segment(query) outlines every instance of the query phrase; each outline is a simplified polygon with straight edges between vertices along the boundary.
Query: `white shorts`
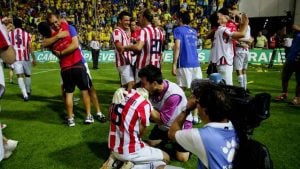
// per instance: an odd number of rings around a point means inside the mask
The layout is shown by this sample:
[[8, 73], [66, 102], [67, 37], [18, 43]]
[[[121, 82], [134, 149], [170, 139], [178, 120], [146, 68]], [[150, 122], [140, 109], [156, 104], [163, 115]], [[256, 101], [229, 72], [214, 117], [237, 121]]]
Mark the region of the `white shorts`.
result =
[[196, 67], [194, 68], [178, 68], [176, 73], [177, 83], [180, 87], [183, 87], [190, 88], [190, 87], [192, 80], [197, 79], [202, 79], [202, 71], [200, 67]]
[[119, 71], [121, 80], [121, 84], [124, 85], [132, 81], [134, 81], [134, 77], [133, 72], [130, 65], [125, 65], [117, 67], [118, 71]]
[[218, 74], [219, 73], [220, 73], [225, 81], [227, 85], [233, 85], [232, 72], [233, 74], [233, 66], [231, 65], [217, 65]]
[[247, 69], [248, 65], [248, 60], [249, 50], [247, 49], [242, 48], [238, 47], [236, 50], [236, 56], [234, 58], [234, 66], [235, 70], [240, 70]]
[[31, 62], [29, 61], [17, 61], [13, 63], [14, 69], [16, 74], [20, 74], [31, 75]]
[[121, 161], [130, 161], [136, 164], [147, 164], [155, 162], [160, 163], [160, 165], [166, 164], [163, 161], [163, 153], [160, 149], [152, 147], [145, 145], [145, 147], [133, 153], [129, 154], [118, 154], [120, 153], [113, 152], [113, 154], [116, 158], [117, 159]]

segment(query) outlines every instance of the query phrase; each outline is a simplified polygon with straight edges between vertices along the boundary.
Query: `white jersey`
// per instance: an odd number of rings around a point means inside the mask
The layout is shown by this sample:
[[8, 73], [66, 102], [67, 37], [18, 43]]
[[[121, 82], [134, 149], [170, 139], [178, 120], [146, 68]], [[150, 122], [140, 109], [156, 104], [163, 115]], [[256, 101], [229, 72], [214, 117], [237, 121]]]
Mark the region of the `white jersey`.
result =
[[[117, 43], [121, 43], [122, 46], [127, 46], [131, 44], [130, 39], [128, 35], [122, 28], [118, 27], [114, 29], [113, 34], [113, 40], [114, 46]], [[122, 54], [120, 54], [115, 48], [116, 65], [117, 67], [121, 66], [128, 65], [131, 63], [131, 55], [130, 51], [126, 51]]]
[[215, 33], [214, 37], [213, 46], [211, 52], [211, 61], [212, 63], [216, 63], [218, 65], [232, 65], [233, 63], [234, 52], [233, 45], [232, 36], [233, 34], [227, 27], [223, 26], [219, 26]]
[[30, 34], [26, 32], [26, 31], [19, 28], [16, 28], [16, 29], [10, 32], [9, 33], [9, 37], [11, 41], [12, 45], [13, 45], [16, 52], [16, 61], [30, 61], [29, 50], [29, 46], [31, 42], [31, 38]]

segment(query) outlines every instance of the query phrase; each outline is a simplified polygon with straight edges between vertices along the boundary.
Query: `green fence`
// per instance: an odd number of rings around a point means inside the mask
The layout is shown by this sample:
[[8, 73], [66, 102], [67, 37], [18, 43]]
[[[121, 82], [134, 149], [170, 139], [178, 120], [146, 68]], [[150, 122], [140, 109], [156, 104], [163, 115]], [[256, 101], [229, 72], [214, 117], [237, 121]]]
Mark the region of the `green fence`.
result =
[[[252, 49], [248, 58], [249, 63], [256, 64], [267, 64], [270, 62], [273, 50], [265, 49]], [[56, 56], [51, 53], [53, 52], [47, 51], [35, 51], [36, 60], [39, 62], [57, 62], [58, 60]], [[106, 50], [104, 51], [100, 51], [99, 58], [99, 62], [114, 62], [115, 60], [115, 54], [113, 50]], [[275, 51], [274, 64], [281, 64], [284, 62], [285, 54], [283, 49], [276, 49]], [[208, 62], [208, 59], [210, 55], [210, 50], [198, 50], [198, 60], [201, 62]], [[164, 56], [164, 62], [172, 62], [173, 56], [173, 51], [167, 50], [164, 53], [163, 58]], [[87, 50], [83, 50], [84, 56], [87, 62], [92, 62], [92, 57], [91, 52]]]

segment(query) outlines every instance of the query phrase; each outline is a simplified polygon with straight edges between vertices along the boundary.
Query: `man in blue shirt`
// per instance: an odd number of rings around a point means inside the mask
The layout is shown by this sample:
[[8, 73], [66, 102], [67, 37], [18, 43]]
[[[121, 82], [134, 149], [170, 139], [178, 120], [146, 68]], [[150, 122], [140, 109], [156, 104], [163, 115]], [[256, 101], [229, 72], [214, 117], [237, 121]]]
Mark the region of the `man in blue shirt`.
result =
[[[179, 25], [178, 27], [174, 29], [174, 40], [175, 42], [173, 52], [173, 60], [172, 73], [177, 79], [177, 83], [182, 89], [190, 88], [191, 83], [193, 79], [202, 79], [202, 73], [198, 59], [197, 46], [197, 31], [189, 26], [190, 18], [189, 14], [185, 11], [186, 12], [180, 12], [177, 17], [177, 21]], [[198, 119], [197, 114], [193, 114], [193, 122], [198, 123]]]

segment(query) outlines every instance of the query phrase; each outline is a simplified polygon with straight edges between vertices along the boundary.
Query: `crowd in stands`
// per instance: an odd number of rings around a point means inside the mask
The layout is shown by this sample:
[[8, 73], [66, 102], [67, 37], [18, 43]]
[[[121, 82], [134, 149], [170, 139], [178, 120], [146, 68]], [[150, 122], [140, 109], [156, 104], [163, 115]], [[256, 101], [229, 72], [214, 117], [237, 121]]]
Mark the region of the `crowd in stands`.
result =
[[9, 0], [0, 1], [2, 16], [12, 16], [22, 18], [24, 22], [25, 29], [33, 35], [32, 39], [34, 50], [42, 50], [41, 42], [42, 36], [37, 31], [37, 26], [41, 21], [45, 21], [45, 18], [48, 12], [58, 12], [61, 16], [71, 20], [78, 30], [81, 43], [83, 48], [87, 48], [94, 35], [99, 40], [101, 49], [103, 50], [110, 49], [113, 47], [110, 41], [111, 33], [117, 22], [117, 16], [120, 11], [126, 10], [130, 12], [133, 18], [137, 18], [137, 14], [141, 8], [146, 7], [151, 8], [160, 21], [158, 26], [162, 27], [166, 36], [166, 44], [165, 49], [171, 50], [174, 44], [172, 32], [176, 25], [176, 12], [180, 10], [185, 10], [189, 12], [192, 21], [191, 26], [198, 31], [198, 47], [207, 49], [211, 48], [211, 39], [204, 39], [204, 37], [210, 28], [210, 24], [208, 24], [208, 18], [212, 12], [221, 8], [225, 0], [176, 0], [178, 1], [160, 0], [137, 1], [129, 0], [82, 0], [78, 1], [62, 0], [31, 0], [30, 3], [26, 0], [15, 0], [11, 5]]

